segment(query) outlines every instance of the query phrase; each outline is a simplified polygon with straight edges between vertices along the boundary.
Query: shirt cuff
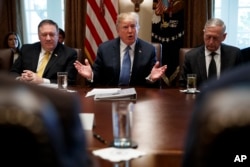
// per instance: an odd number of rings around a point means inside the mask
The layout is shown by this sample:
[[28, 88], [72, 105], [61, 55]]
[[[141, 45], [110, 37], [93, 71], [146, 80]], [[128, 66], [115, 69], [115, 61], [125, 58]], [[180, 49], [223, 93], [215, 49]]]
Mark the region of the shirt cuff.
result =
[[50, 84], [51, 83], [49, 79], [43, 78], [41, 79], [43, 79], [43, 83], [48, 84]]
[[146, 80], [152, 83], [156, 82], [156, 80], [152, 80], [151, 77], [151, 75], [148, 75], [146, 78]]
[[93, 83], [93, 81], [94, 75], [92, 71], [92, 77], [88, 79], [87, 77], [87, 80], [92, 83]]

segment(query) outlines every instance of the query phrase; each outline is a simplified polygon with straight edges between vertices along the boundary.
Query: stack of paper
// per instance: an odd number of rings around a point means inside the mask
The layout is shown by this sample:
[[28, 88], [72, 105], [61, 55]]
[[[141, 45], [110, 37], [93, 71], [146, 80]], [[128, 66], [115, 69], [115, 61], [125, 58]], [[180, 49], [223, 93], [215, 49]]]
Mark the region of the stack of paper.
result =
[[87, 93], [85, 97], [94, 96], [98, 94], [104, 94], [108, 95], [117, 94], [120, 92], [121, 88], [95, 88], [93, 89]]
[[137, 94], [135, 88], [128, 88], [124, 89], [118, 88], [108, 88], [106, 89], [93, 89], [89, 92], [87, 93], [86, 97], [93, 96], [94, 96], [94, 100], [136, 100], [137, 96]]

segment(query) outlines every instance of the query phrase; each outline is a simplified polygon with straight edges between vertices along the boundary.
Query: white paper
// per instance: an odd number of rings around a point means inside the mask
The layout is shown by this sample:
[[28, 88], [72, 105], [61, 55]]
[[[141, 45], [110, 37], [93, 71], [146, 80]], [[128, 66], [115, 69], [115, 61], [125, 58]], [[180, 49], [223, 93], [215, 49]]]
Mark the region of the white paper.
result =
[[50, 88], [54, 88], [57, 89], [58, 88], [58, 84], [53, 83], [47, 84], [49, 83], [43, 83], [38, 85]]
[[188, 92], [188, 90], [186, 89], [182, 90], [180, 90], [180, 92], [185, 93], [190, 93], [190, 94], [194, 93], [192, 94], [197, 93], [201, 93], [199, 92], [201, 91], [197, 90], [194, 92]]
[[122, 89], [118, 92], [120, 93], [112, 94], [113, 95], [107, 94], [99, 94], [95, 95], [94, 100], [136, 100], [136, 92], [135, 88], [124, 88], [126, 89]]
[[84, 131], [85, 130], [92, 130], [93, 126], [94, 118], [94, 114], [92, 113], [81, 113], [79, 114], [80, 118], [80, 119], [82, 123]]
[[92, 153], [95, 155], [107, 160], [114, 162], [127, 161], [131, 159], [137, 158], [141, 156], [145, 155], [145, 153], [136, 149], [128, 148], [118, 148], [110, 147], [108, 148], [101, 149], [97, 150], [94, 150]]
[[87, 93], [85, 97], [93, 96], [99, 94], [110, 94], [110, 95], [119, 93], [121, 89], [122, 88], [95, 88], [93, 89]]

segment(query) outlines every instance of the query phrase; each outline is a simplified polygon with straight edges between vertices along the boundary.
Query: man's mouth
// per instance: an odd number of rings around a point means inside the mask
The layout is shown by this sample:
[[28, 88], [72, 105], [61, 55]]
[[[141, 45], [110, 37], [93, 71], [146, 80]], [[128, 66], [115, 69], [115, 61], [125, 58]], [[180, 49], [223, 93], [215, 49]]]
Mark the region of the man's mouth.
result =
[[129, 40], [130, 39], [134, 37], [131, 35], [128, 36]]

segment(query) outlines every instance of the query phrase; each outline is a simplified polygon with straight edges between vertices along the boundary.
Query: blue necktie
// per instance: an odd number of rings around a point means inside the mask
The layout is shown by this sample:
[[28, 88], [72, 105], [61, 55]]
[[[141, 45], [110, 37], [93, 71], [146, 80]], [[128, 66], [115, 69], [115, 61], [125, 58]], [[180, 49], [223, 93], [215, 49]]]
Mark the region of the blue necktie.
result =
[[130, 77], [131, 59], [130, 61], [130, 59], [129, 50], [131, 49], [130, 46], [127, 46], [125, 50], [125, 53], [123, 59], [121, 73], [120, 71], [119, 85], [127, 86], [129, 85]]

